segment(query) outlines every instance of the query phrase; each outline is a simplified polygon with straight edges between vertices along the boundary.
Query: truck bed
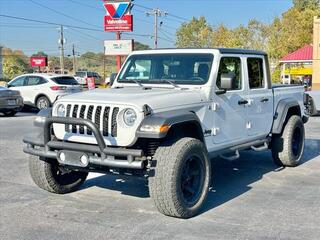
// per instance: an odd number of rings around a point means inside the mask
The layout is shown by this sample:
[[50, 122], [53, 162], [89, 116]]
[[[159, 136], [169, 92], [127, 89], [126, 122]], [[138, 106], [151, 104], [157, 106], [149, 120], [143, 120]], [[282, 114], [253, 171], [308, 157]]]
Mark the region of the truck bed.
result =
[[304, 87], [301, 85], [274, 85], [272, 87], [274, 98], [274, 114], [276, 110], [277, 109], [275, 109], [279, 102], [280, 101], [287, 98], [292, 98], [298, 100], [302, 113], [303, 115], [304, 108], [303, 101]]

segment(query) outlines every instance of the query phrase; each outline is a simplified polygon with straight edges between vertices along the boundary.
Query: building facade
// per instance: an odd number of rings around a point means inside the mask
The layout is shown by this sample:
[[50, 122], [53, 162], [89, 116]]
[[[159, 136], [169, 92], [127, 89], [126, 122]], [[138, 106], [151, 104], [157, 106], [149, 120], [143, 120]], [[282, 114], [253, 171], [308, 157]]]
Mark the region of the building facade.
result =
[[313, 45], [313, 69], [312, 88], [314, 90], [320, 90], [320, 17], [314, 17], [314, 31], [313, 35], [314, 40]]

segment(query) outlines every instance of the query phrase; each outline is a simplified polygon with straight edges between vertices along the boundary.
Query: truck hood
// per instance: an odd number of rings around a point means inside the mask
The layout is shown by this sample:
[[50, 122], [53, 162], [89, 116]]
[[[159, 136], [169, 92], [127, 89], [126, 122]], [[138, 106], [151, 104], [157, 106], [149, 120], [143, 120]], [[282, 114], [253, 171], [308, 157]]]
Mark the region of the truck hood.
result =
[[157, 110], [166, 108], [182, 106], [196, 104], [204, 100], [201, 95], [199, 90], [189, 89], [184, 90], [180, 89], [166, 88], [154, 88], [144, 89], [140, 87], [127, 87], [124, 88], [98, 89], [74, 94], [65, 96], [59, 99], [58, 102], [85, 103], [99, 103], [119, 105], [132, 105], [142, 110], [143, 105], [148, 104], [153, 110]]

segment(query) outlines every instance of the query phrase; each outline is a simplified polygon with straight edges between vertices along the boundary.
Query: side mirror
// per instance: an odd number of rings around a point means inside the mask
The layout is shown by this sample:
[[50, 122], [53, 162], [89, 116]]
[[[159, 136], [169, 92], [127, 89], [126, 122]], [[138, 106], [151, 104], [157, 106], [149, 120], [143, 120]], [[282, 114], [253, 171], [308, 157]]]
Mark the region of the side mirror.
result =
[[110, 78], [110, 85], [112, 86], [116, 78], [117, 74], [118, 73], [111, 73]]
[[226, 91], [234, 89], [233, 88], [233, 86], [236, 75], [233, 73], [230, 73], [226, 74], [222, 74], [221, 77], [221, 87], [219, 88], [226, 90]]

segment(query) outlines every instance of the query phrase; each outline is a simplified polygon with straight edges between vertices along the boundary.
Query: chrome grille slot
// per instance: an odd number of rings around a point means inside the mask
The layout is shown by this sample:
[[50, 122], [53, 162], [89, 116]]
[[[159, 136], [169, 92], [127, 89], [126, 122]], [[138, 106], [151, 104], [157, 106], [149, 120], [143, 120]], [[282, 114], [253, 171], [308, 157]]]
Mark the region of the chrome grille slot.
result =
[[117, 107], [113, 108], [111, 124], [111, 136], [113, 137], [117, 137], [117, 117], [119, 110], [119, 109], [120, 108]]
[[[71, 110], [71, 104], [68, 104], [67, 106], [66, 117], [72, 117], [70, 116]], [[65, 131], [68, 132], [70, 131], [70, 125], [69, 124], [65, 124]]]
[[[74, 105], [73, 112], [72, 111], [72, 116], [73, 118], [77, 118], [77, 116], [79, 105]], [[72, 125], [72, 133], [77, 133], [77, 126], [76, 125]]]
[[101, 115], [101, 112], [102, 108], [103, 107], [99, 106], [96, 108], [95, 115], [95, 123], [100, 130]]
[[103, 125], [102, 129], [103, 133], [103, 136], [108, 136], [108, 132], [109, 126], [108, 128], [109, 117], [110, 107], [105, 107], [103, 115]]
[[[90, 105], [88, 111], [87, 115], [87, 119], [92, 121], [92, 118], [94, 106], [92, 105]], [[92, 131], [89, 129], [87, 129], [87, 135], [92, 135]]]
[[[80, 109], [80, 113], [79, 118], [84, 119], [86, 107], [86, 105], [82, 105]], [[79, 127], [79, 132], [80, 134], [84, 134], [84, 127], [85, 126], [81, 125]]]

